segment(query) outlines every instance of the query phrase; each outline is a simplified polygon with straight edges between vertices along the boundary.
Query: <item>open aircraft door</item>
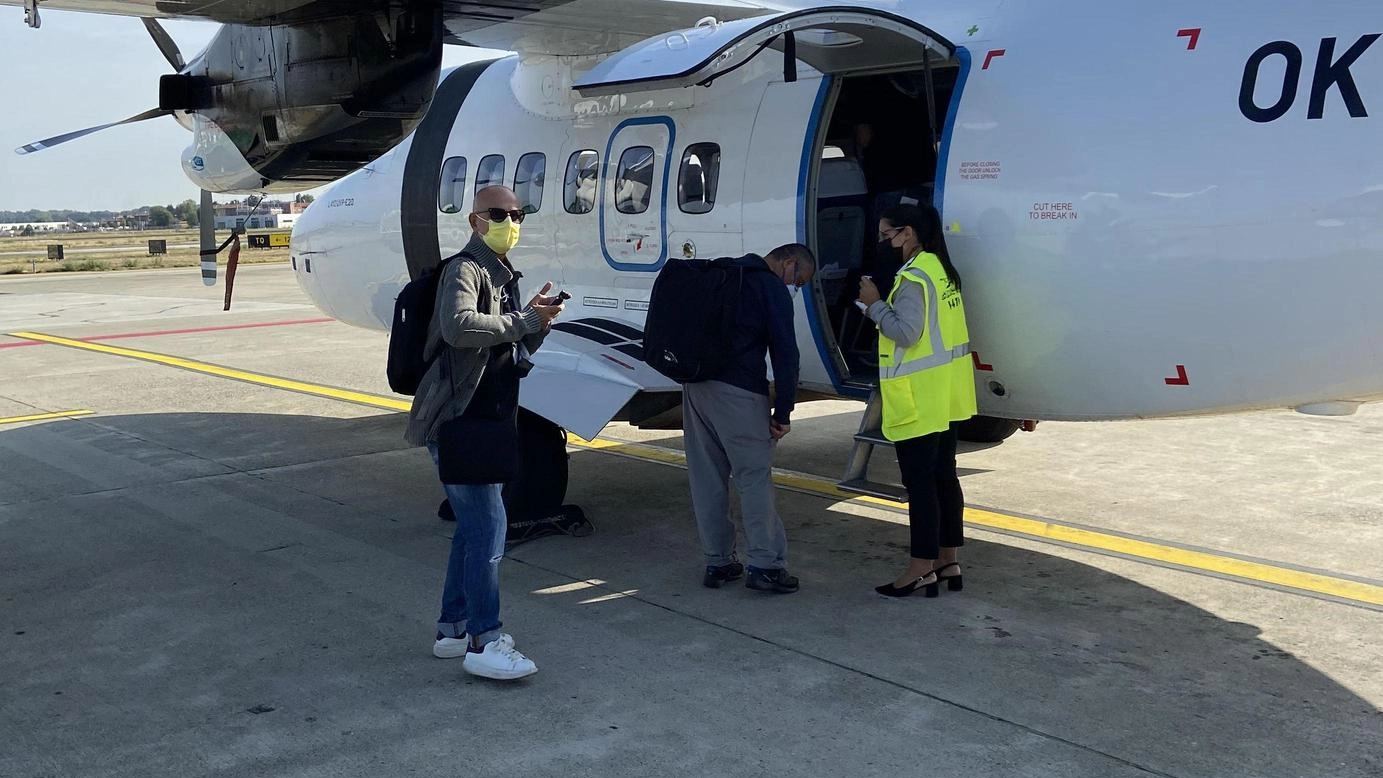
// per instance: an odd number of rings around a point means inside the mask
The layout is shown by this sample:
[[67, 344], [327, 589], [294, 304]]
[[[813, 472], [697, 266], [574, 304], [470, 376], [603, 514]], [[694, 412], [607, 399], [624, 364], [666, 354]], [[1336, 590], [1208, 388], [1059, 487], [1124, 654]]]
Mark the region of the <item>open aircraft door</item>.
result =
[[[706, 20], [694, 27], [652, 37], [606, 58], [573, 82], [573, 88], [586, 98], [709, 85], [766, 52], [781, 59], [785, 84], [770, 85], [796, 87], [799, 61], [828, 77], [921, 68], [954, 58], [954, 47], [932, 31], [908, 19], [882, 11], [842, 7], [792, 11], [722, 23]], [[654, 226], [654, 216], [661, 221], [676, 127], [656, 116], [631, 119], [619, 127], [608, 143], [601, 199], [603, 246], [609, 264], [623, 270], [656, 272], [666, 254], [662, 226]], [[584, 437], [593, 437], [639, 390], [668, 391], [676, 389], [659, 376], [635, 376], [590, 355], [548, 347], [533, 356], [537, 367], [524, 384], [524, 405]], [[807, 148], [782, 142], [780, 133], [769, 143], [776, 152], [788, 155], [775, 169], [799, 171], [803, 154], [819, 155], [820, 137], [807, 138]], [[770, 205], [787, 209], [771, 222], [787, 225], [807, 225], [795, 215], [807, 207], [808, 197], [794, 199], [766, 198]], [[783, 99], [804, 112], [802, 126], [817, 128], [821, 106]], [[642, 190], [636, 187], [627, 192], [611, 187], [626, 178], [652, 189], [645, 212]], [[618, 163], [627, 150], [627, 168], [638, 172], [651, 165], [652, 176], [619, 175]], [[811, 340], [810, 327], [799, 327], [799, 337]], [[815, 177], [815, 167], [806, 167], [805, 175]], [[582, 387], [574, 389], [574, 376], [580, 376]], [[771, 88], [764, 100], [777, 100]], [[632, 220], [646, 218], [649, 224], [637, 225]], [[583, 401], [571, 402], [576, 390]], [[750, 143], [769, 142], [756, 136]], [[563, 398], [544, 404], [542, 398]]]
[[[836, 98], [846, 77], [922, 72], [931, 104], [933, 69], [957, 64], [955, 45], [914, 20], [884, 11], [858, 7], [825, 7], [789, 11], [720, 23], [708, 18], [693, 27], [648, 38], [604, 59], [573, 81], [573, 88], [585, 98], [710, 85], [763, 55], [782, 64], [782, 77], [770, 79], [757, 112], [774, 120], [756, 123], [749, 142], [743, 199], [754, 206], [754, 246], [800, 240], [819, 251], [841, 241], [821, 240], [817, 210], [822, 148]], [[833, 266], [832, 274], [823, 271], [804, 301], [797, 327], [800, 348], [818, 351], [822, 357], [822, 374], [802, 373], [803, 384], [838, 391], [863, 391], [841, 351], [836, 322], [840, 302], [826, 299], [825, 284], [832, 283], [836, 292], [846, 272]], [[938, 146], [940, 126], [933, 111], [929, 139], [925, 124], [918, 127], [918, 144]], [[861, 216], [851, 228], [872, 236], [874, 227]], [[791, 139], [799, 126], [807, 132], [800, 145]], [[798, 192], [795, 199], [781, 196], [789, 185]], [[801, 64], [814, 69], [797, 78]]]
[[585, 97], [701, 85], [705, 87], [769, 49], [782, 53], [786, 81], [796, 81], [796, 62], [800, 60], [826, 75], [896, 70], [923, 66], [929, 61], [948, 60], [954, 55], [954, 46], [927, 28], [901, 16], [862, 8], [837, 7], [799, 10], [720, 23], [708, 19], [691, 28], [652, 37], [611, 56], [574, 81], [573, 87]]

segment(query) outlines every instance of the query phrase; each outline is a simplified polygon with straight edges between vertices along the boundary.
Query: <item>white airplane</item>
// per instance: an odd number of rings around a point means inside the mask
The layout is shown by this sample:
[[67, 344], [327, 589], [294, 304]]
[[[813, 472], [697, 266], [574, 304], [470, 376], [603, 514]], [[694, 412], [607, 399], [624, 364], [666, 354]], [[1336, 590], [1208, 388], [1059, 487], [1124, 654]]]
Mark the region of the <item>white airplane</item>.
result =
[[[1283, 407], [1336, 416], [1383, 395], [1383, 308], [1373, 300], [1383, 275], [1383, 171], [1369, 112], [1383, 110], [1383, 14], [1350, 0], [1143, 4], [935, 0], [835, 3], [573, 1], [441, 4], [446, 40], [518, 52], [444, 72], [422, 121], [407, 120], [401, 142], [335, 184], [296, 222], [292, 262], [302, 287], [327, 314], [356, 326], [387, 329], [400, 286], [463, 246], [474, 191], [497, 182], [513, 187], [530, 210], [514, 259], [530, 287], [550, 278], [574, 297], [523, 388], [523, 404], [587, 438], [616, 417], [645, 423], [675, 406], [677, 387], [642, 363], [641, 327], [653, 278], [668, 258], [739, 255], [798, 240], [815, 248], [823, 268], [796, 310], [804, 389], [829, 396], [866, 397], [873, 377], [867, 327], [854, 308], [855, 278], [872, 260], [879, 207], [904, 197], [936, 202], [951, 252], [964, 278], [982, 418], [970, 436], [1003, 438], [1019, 419], [1092, 420], [1179, 416]], [[270, 146], [215, 140], [205, 127], [198, 140], [262, 179], [256, 190], [302, 182], [302, 175], [265, 175], [263, 159], [229, 153]], [[155, 3], [137, 0], [52, 0], [43, 6], [154, 14]], [[261, 9], [275, 2], [193, 2], [175, 14], [214, 18], [220, 5]], [[245, 179], [189, 174], [208, 188]], [[194, 100], [160, 107], [195, 112]]]

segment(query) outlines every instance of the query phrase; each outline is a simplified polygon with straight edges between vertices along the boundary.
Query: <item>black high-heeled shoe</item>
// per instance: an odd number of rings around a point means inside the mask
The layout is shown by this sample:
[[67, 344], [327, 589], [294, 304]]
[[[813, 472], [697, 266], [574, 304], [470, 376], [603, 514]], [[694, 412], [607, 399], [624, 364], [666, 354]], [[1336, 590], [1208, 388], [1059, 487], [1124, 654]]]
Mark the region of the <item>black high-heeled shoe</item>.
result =
[[962, 591], [963, 587], [963, 579], [961, 574], [946, 576], [941, 575], [941, 571], [954, 567], [959, 568], [959, 562], [950, 562], [933, 569], [932, 573], [936, 574], [938, 582], [945, 580], [949, 591]]
[[[929, 598], [939, 597], [939, 579], [935, 576], [933, 571], [913, 581], [904, 587], [895, 587], [891, 582], [880, 586], [875, 587], [875, 591], [882, 595], [895, 598], [910, 596], [921, 586], [924, 592], [924, 597]], [[933, 579], [930, 583], [922, 583], [929, 577]]]

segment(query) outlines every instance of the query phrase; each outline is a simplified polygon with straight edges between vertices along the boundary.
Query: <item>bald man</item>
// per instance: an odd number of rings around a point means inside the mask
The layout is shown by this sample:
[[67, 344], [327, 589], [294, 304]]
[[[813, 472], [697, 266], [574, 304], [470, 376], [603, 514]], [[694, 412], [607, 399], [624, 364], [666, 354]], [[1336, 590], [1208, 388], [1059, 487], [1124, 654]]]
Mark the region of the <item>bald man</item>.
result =
[[[734, 265], [763, 272], [744, 272], [735, 328], [724, 347], [732, 357], [721, 374], [711, 380], [683, 385], [683, 430], [692, 501], [705, 560], [704, 586], [716, 589], [745, 575], [746, 567], [739, 562], [735, 551], [736, 529], [730, 515], [729, 490], [732, 482], [740, 495], [741, 517], [748, 546], [747, 588], [787, 594], [798, 591], [798, 579], [786, 570], [787, 538], [776, 507], [772, 468], [774, 444], [788, 434], [800, 369], [794, 326], [794, 298], [814, 277], [817, 259], [807, 246], [795, 243], [777, 247], [763, 258], [753, 254], [733, 260]], [[777, 398], [771, 403], [766, 363], [771, 359]]]
[[[548, 296], [550, 281], [521, 309], [519, 305], [518, 275], [507, 257], [518, 241], [525, 214], [514, 192], [500, 185], [478, 191], [468, 218], [473, 235], [461, 253], [443, 263], [433, 319], [429, 326], [425, 356], [432, 361], [415, 394], [405, 438], [414, 445], [427, 446], [440, 471], [445, 469], [439, 455], [439, 441], [449, 446], [471, 446], [472, 441], [444, 439], [463, 434], [468, 420], [510, 418], [517, 412], [519, 372], [515, 366], [540, 347], [553, 321], [562, 310], [561, 300]], [[442, 483], [456, 520], [433, 652], [439, 658], [463, 657], [462, 668], [473, 675], [511, 681], [537, 672], [536, 665], [516, 649], [511, 635], [501, 632], [498, 566], [503, 555], [507, 525], [501, 484]]]

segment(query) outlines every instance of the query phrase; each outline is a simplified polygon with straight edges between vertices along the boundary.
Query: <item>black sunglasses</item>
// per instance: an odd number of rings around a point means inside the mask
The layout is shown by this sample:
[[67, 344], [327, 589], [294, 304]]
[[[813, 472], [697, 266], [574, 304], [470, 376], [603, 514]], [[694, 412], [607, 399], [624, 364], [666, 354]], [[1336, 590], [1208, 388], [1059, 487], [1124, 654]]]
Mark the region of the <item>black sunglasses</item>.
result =
[[473, 212], [479, 215], [487, 215], [490, 222], [500, 222], [507, 218], [512, 219], [515, 224], [522, 223], [527, 214], [522, 210], [507, 210], [500, 208], [490, 208], [483, 211], [479, 211]]

